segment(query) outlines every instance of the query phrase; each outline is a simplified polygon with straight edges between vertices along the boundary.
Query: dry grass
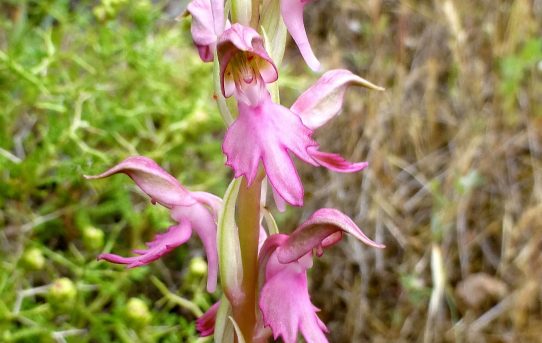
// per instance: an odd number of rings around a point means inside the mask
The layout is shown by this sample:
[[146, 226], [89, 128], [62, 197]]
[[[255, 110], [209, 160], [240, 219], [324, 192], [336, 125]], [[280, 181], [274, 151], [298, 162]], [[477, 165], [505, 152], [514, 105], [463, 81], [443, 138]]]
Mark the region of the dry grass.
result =
[[[312, 271], [313, 300], [322, 308], [321, 316], [331, 330], [332, 342], [540, 342], [542, 335], [542, 204], [542, 50], [542, 0], [420, 1], [343, 1], [319, 0], [308, 7], [307, 21], [317, 53], [322, 59], [326, 68], [346, 67], [387, 88], [385, 93], [351, 91], [346, 112], [319, 133], [319, 140], [328, 150], [341, 152], [353, 160], [369, 160], [370, 168], [357, 176], [308, 171], [305, 176], [308, 198], [305, 215], [322, 206], [334, 206], [351, 215], [369, 234], [388, 246], [384, 251], [375, 251], [350, 240], [329, 251]], [[536, 46], [530, 56], [529, 45]]]

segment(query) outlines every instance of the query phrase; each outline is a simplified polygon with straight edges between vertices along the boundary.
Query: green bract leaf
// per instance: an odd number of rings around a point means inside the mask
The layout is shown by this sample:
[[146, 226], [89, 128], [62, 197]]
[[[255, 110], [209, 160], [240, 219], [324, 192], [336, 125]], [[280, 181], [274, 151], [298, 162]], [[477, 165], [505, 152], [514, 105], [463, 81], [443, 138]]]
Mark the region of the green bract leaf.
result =
[[270, 211], [264, 208], [262, 212], [263, 212], [264, 217], [268, 231], [270, 235], [276, 234], [280, 233], [276, 222]]
[[215, 322], [214, 339], [215, 343], [233, 343], [234, 339], [232, 323], [226, 319], [232, 314], [230, 302], [224, 294], [220, 301], [220, 305], [217, 313]]
[[223, 201], [223, 206], [218, 219], [217, 233], [219, 260], [219, 267], [222, 284], [225, 293], [230, 301], [235, 303], [243, 296], [241, 285], [243, 277], [242, 262], [240, 254], [240, 248], [239, 241], [235, 219], [235, 206], [241, 182], [241, 178], [233, 180], [226, 191]]
[[240, 343], [245, 343], [245, 340], [239, 327], [233, 317], [229, 316], [229, 319], [233, 325], [237, 339], [237, 342]]
[[280, 11], [280, 1], [272, 0], [263, 0], [262, 11], [266, 15], [261, 17], [261, 24], [262, 32], [265, 38], [265, 47], [266, 49], [277, 66], [281, 64], [285, 49], [287, 37], [287, 30], [282, 18]]

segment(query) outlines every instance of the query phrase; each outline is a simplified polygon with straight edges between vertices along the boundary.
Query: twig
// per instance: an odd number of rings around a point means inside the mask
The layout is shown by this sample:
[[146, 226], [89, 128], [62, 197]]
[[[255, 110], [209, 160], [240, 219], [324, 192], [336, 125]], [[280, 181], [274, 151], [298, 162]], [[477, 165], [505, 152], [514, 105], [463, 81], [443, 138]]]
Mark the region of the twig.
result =
[[156, 277], [152, 276], [151, 280], [153, 283], [159, 290], [169, 301], [174, 303], [192, 312], [196, 317], [200, 317], [203, 313], [201, 309], [194, 303], [177, 295], [170, 292], [164, 284]]

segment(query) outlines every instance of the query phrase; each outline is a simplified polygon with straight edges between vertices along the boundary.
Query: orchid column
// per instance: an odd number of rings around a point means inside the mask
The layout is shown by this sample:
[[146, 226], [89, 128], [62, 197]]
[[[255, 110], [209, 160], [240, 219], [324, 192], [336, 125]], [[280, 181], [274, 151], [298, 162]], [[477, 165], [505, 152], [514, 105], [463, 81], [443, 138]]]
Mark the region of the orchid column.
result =
[[192, 18], [191, 34], [202, 61], [214, 63], [215, 96], [219, 111], [228, 128], [222, 146], [227, 164], [235, 174], [222, 200], [208, 193], [189, 191], [153, 161], [144, 157], [131, 157], [105, 172], [89, 179], [103, 178], [118, 173], [127, 174], [154, 201], [168, 208], [176, 225], [147, 245], [149, 249], [133, 251], [138, 256], [124, 257], [112, 254], [102, 254], [99, 258], [115, 263], [125, 264], [131, 268], [150, 263], [187, 241], [194, 230], [202, 240], [209, 265], [207, 290], [213, 293], [219, 274], [223, 297], [197, 320], [197, 328], [202, 336], [214, 335], [215, 342], [264, 342], [281, 337], [285, 343], [295, 343], [300, 332], [308, 343], [327, 342], [326, 327], [316, 314], [318, 309], [312, 305], [308, 292], [307, 270], [312, 266], [313, 257], [322, 255], [324, 251], [339, 242], [345, 233], [373, 247], [384, 247], [369, 239], [349, 217], [334, 209], [319, 209], [290, 235], [281, 234], [266, 203], [266, 194], [269, 186], [278, 211], [283, 211], [287, 205], [303, 206], [304, 191], [292, 155], [315, 167], [321, 166], [340, 173], [358, 172], [367, 167], [367, 162], [350, 162], [337, 154], [321, 151], [319, 144], [312, 138], [313, 132], [340, 113], [345, 92], [351, 86], [383, 90], [346, 70], [332, 70], [325, 73], [288, 108], [280, 104], [277, 81], [279, 77], [277, 65], [282, 61], [288, 31], [292, 37], [309, 67], [316, 72], [320, 67], [308, 41], [303, 22], [303, 8], [312, 0], [232, 0], [226, 8], [223, 0], [192, 0], [186, 11]]

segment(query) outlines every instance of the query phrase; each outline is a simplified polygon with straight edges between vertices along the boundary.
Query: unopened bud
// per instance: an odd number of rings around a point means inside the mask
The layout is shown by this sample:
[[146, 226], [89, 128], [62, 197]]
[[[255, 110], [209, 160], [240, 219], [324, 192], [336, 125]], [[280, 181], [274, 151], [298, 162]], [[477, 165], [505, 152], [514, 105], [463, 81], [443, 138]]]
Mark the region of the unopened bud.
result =
[[98, 250], [102, 248], [104, 243], [104, 232], [101, 230], [92, 226], [87, 226], [83, 231], [83, 243], [86, 248], [90, 250]]
[[38, 248], [31, 248], [27, 250], [23, 253], [22, 259], [23, 265], [29, 269], [37, 270], [41, 270], [44, 266], [45, 262], [45, 258], [44, 257], [41, 250]]
[[51, 303], [61, 305], [69, 305], [75, 298], [77, 294], [77, 290], [75, 285], [70, 279], [66, 278], [60, 278], [54, 281], [48, 293], [48, 298]]
[[125, 311], [126, 311], [126, 315], [128, 319], [134, 322], [135, 326], [144, 326], [148, 324], [151, 320], [152, 316], [146, 303], [142, 300], [138, 298], [130, 298], [127, 303]]
[[195, 257], [190, 261], [189, 270], [190, 274], [197, 276], [204, 276], [207, 272], [207, 263], [200, 257]]

